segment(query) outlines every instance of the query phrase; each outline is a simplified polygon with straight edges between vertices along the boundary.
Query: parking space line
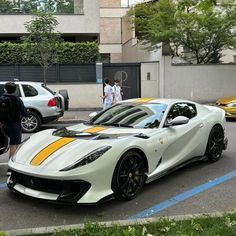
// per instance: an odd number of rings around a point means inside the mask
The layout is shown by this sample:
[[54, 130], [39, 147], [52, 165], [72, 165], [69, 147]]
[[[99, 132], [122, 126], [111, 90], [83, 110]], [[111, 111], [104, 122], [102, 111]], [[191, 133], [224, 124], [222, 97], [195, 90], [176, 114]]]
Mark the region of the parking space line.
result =
[[213, 187], [233, 178], [236, 177], [236, 170], [234, 171], [227, 173], [229, 174], [224, 175], [206, 183], [200, 185], [178, 195], [174, 196], [174, 197], [164, 201], [151, 207], [152, 208], [147, 209], [129, 217], [128, 219], [133, 219], [144, 218], [149, 217], [162, 211], [176, 204], [196, 195]]
[[4, 189], [7, 188], [7, 184], [5, 183], [0, 183], [0, 189]]

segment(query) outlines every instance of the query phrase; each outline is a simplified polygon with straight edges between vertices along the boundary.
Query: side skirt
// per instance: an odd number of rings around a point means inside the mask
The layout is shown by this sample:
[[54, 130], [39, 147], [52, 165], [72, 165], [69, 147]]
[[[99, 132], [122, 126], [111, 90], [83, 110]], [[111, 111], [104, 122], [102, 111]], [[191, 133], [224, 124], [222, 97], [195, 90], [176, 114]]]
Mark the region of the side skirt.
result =
[[149, 183], [164, 176], [181, 168], [194, 162], [201, 161], [206, 161], [207, 159], [207, 157], [205, 156], [198, 156], [200, 157], [195, 157], [174, 167], [172, 168], [170, 168], [166, 170], [156, 174], [157, 175], [151, 176], [152, 177], [146, 179], [146, 183]]

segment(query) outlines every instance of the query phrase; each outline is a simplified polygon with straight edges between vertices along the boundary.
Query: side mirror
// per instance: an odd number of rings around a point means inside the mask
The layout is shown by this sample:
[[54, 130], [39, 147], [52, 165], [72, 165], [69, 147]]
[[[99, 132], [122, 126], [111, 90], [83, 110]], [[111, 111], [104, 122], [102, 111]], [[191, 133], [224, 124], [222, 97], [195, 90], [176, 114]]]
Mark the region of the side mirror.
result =
[[96, 116], [97, 114], [97, 112], [93, 112], [89, 114], [90, 119]]
[[184, 116], [178, 116], [176, 117], [170, 121], [167, 120], [165, 124], [165, 126], [169, 127], [172, 126], [186, 124], [189, 122], [189, 118], [188, 118]]

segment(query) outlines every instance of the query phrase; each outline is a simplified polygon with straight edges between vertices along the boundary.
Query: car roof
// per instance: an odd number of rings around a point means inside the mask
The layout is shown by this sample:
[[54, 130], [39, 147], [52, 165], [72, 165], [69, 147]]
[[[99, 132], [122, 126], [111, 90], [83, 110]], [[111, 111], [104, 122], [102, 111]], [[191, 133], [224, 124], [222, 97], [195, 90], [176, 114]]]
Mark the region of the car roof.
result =
[[25, 81], [17, 81], [19, 80], [15, 81], [13, 80], [11, 81], [0, 81], [1, 84], [5, 83], [4, 84], [8, 82], [13, 82], [17, 84], [22, 83], [33, 84], [42, 85], [43, 83], [44, 82], [39, 82]]

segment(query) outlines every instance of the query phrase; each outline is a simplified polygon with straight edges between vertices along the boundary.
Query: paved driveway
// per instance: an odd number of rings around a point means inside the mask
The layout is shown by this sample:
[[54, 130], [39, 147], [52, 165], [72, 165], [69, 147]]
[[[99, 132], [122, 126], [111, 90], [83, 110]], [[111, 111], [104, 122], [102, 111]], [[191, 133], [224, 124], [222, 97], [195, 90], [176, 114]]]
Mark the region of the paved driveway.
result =
[[[236, 177], [222, 178], [230, 173], [235, 173], [236, 167], [236, 122], [227, 122], [227, 128], [226, 132], [229, 139], [228, 149], [224, 152], [223, 157], [217, 162], [212, 164], [206, 163], [195, 163], [151, 183], [145, 186], [140, 195], [134, 200], [127, 202], [122, 202], [114, 200], [98, 206], [57, 205], [52, 203], [23, 196], [11, 193], [5, 186], [6, 178], [5, 174], [7, 169], [6, 165], [0, 165], [0, 231], [4, 230], [52, 226], [74, 224], [84, 223], [86, 220], [105, 221], [134, 218], [140, 214], [144, 217], [147, 212], [151, 216], [166, 216], [224, 211], [235, 209], [236, 205]], [[4, 155], [0, 158], [0, 163], [5, 163], [8, 157]], [[203, 185], [209, 186], [203, 190]], [[218, 179], [222, 182], [215, 184]], [[199, 189], [202, 191], [195, 191]], [[187, 195], [191, 192], [193, 194]]]

